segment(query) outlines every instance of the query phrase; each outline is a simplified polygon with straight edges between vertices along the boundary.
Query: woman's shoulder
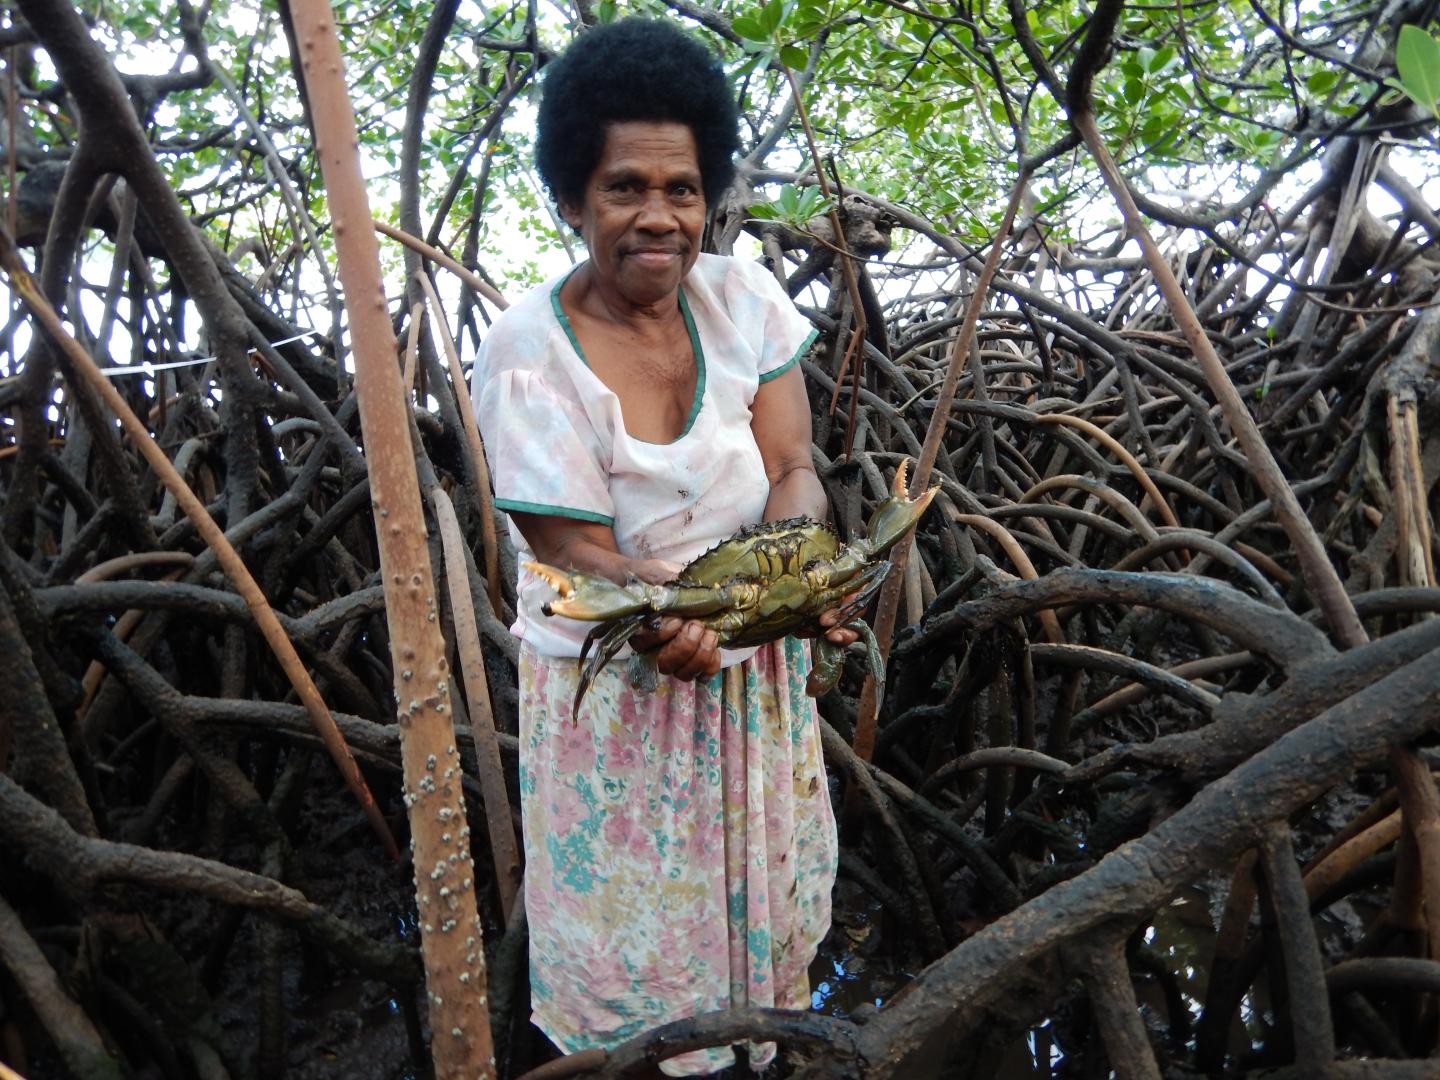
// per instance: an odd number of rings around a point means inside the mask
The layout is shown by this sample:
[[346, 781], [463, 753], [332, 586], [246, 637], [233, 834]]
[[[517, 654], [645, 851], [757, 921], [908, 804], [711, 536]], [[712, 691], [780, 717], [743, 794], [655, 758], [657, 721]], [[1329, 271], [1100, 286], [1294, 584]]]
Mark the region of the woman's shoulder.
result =
[[703, 288], [722, 297], [732, 295], [737, 291], [744, 292], [768, 291], [779, 286], [772, 275], [763, 264], [739, 257], [702, 253], [698, 257], [685, 282], [686, 289]]
[[688, 293], [713, 311], [743, 337], [753, 337], [758, 341], [771, 331], [775, 323], [790, 318], [800, 318], [788, 296], [766, 265], [743, 258], [701, 254], [685, 284]]
[[571, 380], [566, 355], [564, 331], [555, 312], [554, 293], [568, 275], [568, 271], [531, 290], [498, 316], [487, 331], [476, 356], [473, 381], [478, 386], [490, 383], [508, 374], [541, 380], [562, 393]]
[[553, 330], [559, 326], [553, 312], [552, 297], [555, 288], [564, 278], [556, 277], [531, 290], [499, 315], [490, 326], [483, 343], [487, 351], [494, 351], [503, 346], [503, 352], [510, 354], [517, 350], [523, 355], [545, 347]]

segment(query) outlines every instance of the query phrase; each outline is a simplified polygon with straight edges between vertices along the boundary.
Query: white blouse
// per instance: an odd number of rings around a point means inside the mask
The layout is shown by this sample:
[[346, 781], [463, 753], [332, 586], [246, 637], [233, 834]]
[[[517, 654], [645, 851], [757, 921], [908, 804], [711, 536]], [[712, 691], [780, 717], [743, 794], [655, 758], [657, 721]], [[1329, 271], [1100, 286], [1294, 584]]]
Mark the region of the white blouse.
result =
[[[760, 385], [794, 366], [816, 334], [765, 267], [744, 260], [701, 254], [680, 288], [679, 301], [698, 367], [694, 400], [681, 435], [670, 443], [651, 443], [627, 434], [618, 397], [590, 370], [558, 298], [571, 270], [532, 292], [498, 318], [479, 349], [472, 375], [472, 401], [483, 436], [499, 509], [609, 524], [623, 556], [689, 562], [743, 526], [761, 520], [770, 489], [751, 427], [751, 404]], [[523, 567], [518, 582], [518, 617], [511, 631], [543, 655], [577, 656], [592, 623], [542, 615], [541, 606], [555, 593]], [[523, 559], [535, 558], [512, 520], [509, 533]], [[723, 651], [723, 666], [745, 660], [754, 650]]]

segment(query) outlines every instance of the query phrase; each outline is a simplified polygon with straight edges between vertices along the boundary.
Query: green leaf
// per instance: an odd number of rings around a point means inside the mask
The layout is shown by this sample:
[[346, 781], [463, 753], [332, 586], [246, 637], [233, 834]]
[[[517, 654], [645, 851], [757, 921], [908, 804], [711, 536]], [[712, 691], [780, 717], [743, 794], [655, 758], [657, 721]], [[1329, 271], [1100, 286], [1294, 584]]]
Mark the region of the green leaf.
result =
[[754, 41], [767, 41], [771, 34], [760, 19], [752, 15], [742, 15], [736, 17], [732, 22], [732, 29], [741, 37]]
[[924, 105], [919, 105], [905, 112], [901, 119], [902, 126], [906, 133], [912, 141], [919, 138], [931, 114], [930, 109]]
[[1127, 78], [1124, 83], [1122, 92], [1125, 101], [1132, 105], [1136, 104], [1144, 97], [1145, 87], [1141, 79]]
[[782, 48], [779, 53], [782, 63], [793, 69], [803, 69], [807, 66], [809, 59], [809, 54], [804, 48], [794, 45], [789, 45]]
[[753, 219], [782, 222], [797, 228], [804, 228], [816, 216], [828, 211], [830, 204], [818, 187], [797, 188], [794, 184], [785, 184], [781, 189], [776, 199], [769, 203], [756, 204], [748, 208], [748, 215]]
[[1148, 144], [1157, 144], [1166, 136], [1173, 124], [1173, 119], [1161, 112], [1155, 112], [1146, 118], [1140, 129], [1141, 140]]
[[1318, 96], [1326, 95], [1339, 83], [1343, 73], [1337, 69], [1328, 69], [1313, 73], [1305, 79], [1307, 89], [1312, 93]]
[[823, 194], [818, 187], [806, 188], [801, 197], [798, 209], [800, 215], [807, 219], [813, 217], [820, 212], [822, 205], [825, 201]]
[[759, 20], [766, 30], [766, 36], [773, 36], [782, 24], [786, 13], [784, 0], [769, 0], [762, 9]]
[[822, 12], [803, 10], [798, 10], [791, 13], [786, 24], [791, 36], [797, 39], [809, 39], [815, 37], [828, 20], [824, 16]]
[[768, 66], [776, 53], [772, 43], [743, 40], [742, 45], [746, 58], [737, 69], [735, 73], [737, 80], [749, 77], [757, 71], [761, 70]]
[[1440, 99], [1440, 42], [1431, 34], [1412, 24], [1406, 24], [1400, 29], [1396, 49], [1396, 64], [1399, 78], [1405, 93], [1421, 107], [1433, 110]]

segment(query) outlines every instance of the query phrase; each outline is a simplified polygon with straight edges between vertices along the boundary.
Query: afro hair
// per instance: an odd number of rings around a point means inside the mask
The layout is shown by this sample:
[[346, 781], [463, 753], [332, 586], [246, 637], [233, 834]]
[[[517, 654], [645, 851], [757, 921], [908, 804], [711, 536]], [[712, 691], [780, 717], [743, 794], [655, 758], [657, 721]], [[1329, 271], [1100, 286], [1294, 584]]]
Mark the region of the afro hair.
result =
[[608, 124], [627, 121], [679, 122], [688, 126], [694, 134], [705, 199], [712, 207], [731, 183], [735, 175], [734, 156], [738, 146], [738, 117], [733, 90], [716, 56], [674, 24], [661, 20], [630, 18], [587, 30], [558, 58], [547, 65], [538, 117], [537, 164], [542, 180], [557, 202], [579, 203], [602, 153]]

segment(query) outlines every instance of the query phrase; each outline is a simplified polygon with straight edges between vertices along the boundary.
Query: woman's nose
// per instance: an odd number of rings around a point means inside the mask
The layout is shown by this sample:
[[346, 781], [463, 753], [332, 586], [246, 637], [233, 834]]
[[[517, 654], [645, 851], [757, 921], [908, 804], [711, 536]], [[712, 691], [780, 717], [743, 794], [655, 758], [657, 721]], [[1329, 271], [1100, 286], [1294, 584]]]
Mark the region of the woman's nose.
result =
[[671, 231], [675, 226], [675, 217], [669, 201], [664, 191], [650, 191], [645, 194], [636, 221], [636, 226], [647, 231]]

